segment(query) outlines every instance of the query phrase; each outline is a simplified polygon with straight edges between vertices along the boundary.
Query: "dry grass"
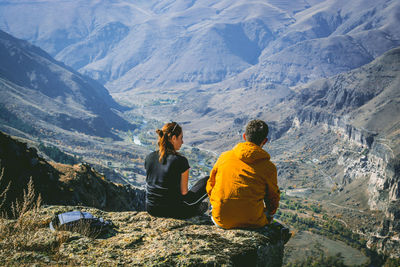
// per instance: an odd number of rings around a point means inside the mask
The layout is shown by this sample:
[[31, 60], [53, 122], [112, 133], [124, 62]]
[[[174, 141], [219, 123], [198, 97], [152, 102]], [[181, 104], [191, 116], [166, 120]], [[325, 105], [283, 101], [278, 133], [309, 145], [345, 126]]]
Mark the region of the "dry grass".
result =
[[[33, 240], [33, 236], [41, 226], [43, 228], [43, 224], [38, 217], [38, 212], [41, 205], [41, 196], [36, 197], [32, 178], [30, 178], [27, 186], [27, 190], [23, 190], [23, 196], [22, 200], [16, 199], [11, 205], [11, 211], [12, 217], [8, 219], [8, 212], [3, 209], [4, 205], [11, 182], [9, 182], [7, 187], [0, 195], [1, 211], [2, 217], [0, 220], [0, 240], [2, 248], [7, 248], [15, 250], [19, 250], [28, 248], [32, 246], [31, 241]], [[4, 169], [3, 169], [0, 176], [0, 183], [3, 179], [4, 175]]]
[[[0, 193], [0, 216], [3, 217], [6, 215], [3, 211], [3, 207], [5, 203], [7, 197], [7, 193], [9, 190], [11, 183], [11, 181], [10, 180], [7, 186], [4, 190], [4, 191]], [[1, 171], [0, 176], [0, 185], [4, 175], [4, 167]]]
[[[11, 205], [11, 215], [6, 211], [5, 204], [11, 181], [0, 195], [0, 265], [28, 265], [42, 261], [43, 257], [47, 257], [50, 262], [57, 262], [63, 257], [58, 254], [61, 245], [69, 239], [71, 234], [67, 232], [61, 232], [51, 233], [47, 228], [51, 219], [40, 214], [41, 198], [40, 194], [36, 196], [32, 177], [27, 185], [26, 190], [23, 190], [23, 195], [21, 200], [16, 199]], [[0, 185], [4, 177], [4, 168], [0, 175]]]

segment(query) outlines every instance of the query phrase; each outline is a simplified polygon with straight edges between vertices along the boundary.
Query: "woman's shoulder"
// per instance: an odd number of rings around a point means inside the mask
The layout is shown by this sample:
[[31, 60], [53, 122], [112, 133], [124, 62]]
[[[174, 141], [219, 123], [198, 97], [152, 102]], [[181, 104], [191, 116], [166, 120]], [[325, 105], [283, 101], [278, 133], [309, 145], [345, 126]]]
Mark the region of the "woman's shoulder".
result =
[[155, 156], [153, 155], [158, 154], [158, 151], [154, 151], [150, 153], [146, 156], [148, 157]]
[[188, 162], [187, 158], [180, 154], [168, 154], [167, 159], [167, 161], [171, 164], [187, 164]]
[[158, 157], [158, 151], [154, 151], [150, 153], [146, 156], [146, 160], [150, 160], [156, 157]]
[[182, 160], [187, 161], [187, 158], [184, 156], [178, 153], [174, 154], [169, 154], [168, 156], [172, 157], [171, 158], [171, 159], [176, 160]]

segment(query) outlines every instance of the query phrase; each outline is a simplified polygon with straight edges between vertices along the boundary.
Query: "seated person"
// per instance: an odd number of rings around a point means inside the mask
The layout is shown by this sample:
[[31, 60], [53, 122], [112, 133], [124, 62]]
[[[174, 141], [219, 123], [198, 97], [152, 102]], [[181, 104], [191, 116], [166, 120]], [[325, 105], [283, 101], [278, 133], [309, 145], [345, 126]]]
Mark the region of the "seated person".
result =
[[159, 150], [151, 153], [145, 158], [146, 180], [146, 210], [150, 215], [162, 217], [187, 218], [205, 213], [208, 205], [201, 201], [207, 197], [205, 188], [208, 177], [201, 179], [188, 191], [189, 165], [188, 160], [177, 152], [181, 147], [183, 143], [183, 134], [182, 129], [175, 121], [164, 125], [161, 130], [157, 129]]
[[211, 172], [206, 188], [212, 207], [212, 219], [215, 224], [225, 229], [238, 228], [259, 228], [271, 223], [273, 216], [278, 208], [280, 197], [280, 192], [277, 183], [277, 171], [275, 166], [270, 160], [270, 155], [262, 148], [267, 141], [268, 127], [264, 121], [258, 120], [254, 120], [249, 122], [243, 135], [244, 142], [237, 144], [232, 150], [222, 153], [215, 164]]

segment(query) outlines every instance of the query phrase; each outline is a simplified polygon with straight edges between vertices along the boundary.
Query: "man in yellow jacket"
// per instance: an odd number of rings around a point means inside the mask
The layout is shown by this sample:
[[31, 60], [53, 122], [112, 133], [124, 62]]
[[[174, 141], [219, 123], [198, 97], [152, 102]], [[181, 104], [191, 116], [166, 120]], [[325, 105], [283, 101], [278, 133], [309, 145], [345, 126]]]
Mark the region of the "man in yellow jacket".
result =
[[257, 228], [262, 227], [270, 223], [279, 205], [280, 193], [277, 183], [277, 172], [276, 167], [270, 160], [270, 155], [262, 148], [268, 140], [268, 126], [264, 121], [258, 120], [253, 120], [246, 126], [246, 130], [243, 137], [246, 142], [237, 144], [232, 150], [222, 153], [212, 169], [206, 188], [212, 207], [212, 220], [219, 226], [225, 229], [238, 228]]

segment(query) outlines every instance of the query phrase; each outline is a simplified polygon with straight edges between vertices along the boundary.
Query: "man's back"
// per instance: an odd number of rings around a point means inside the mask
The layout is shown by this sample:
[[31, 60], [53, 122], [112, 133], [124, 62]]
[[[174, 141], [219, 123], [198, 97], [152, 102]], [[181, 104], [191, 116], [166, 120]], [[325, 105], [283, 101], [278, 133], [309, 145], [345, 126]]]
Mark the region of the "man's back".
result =
[[277, 184], [277, 173], [275, 165], [271, 162], [269, 154], [259, 146], [251, 142], [239, 143], [235, 148], [230, 151], [224, 152], [219, 158], [210, 174], [210, 178], [207, 184], [207, 190], [213, 210], [213, 220], [220, 226], [226, 229], [234, 228], [257, 227], [262, 227], [269, 223], [265, 214], [264, 203], [264, 198], [267, 192], [267, 210], [273, 215], [278, 207], [280, 194]]

